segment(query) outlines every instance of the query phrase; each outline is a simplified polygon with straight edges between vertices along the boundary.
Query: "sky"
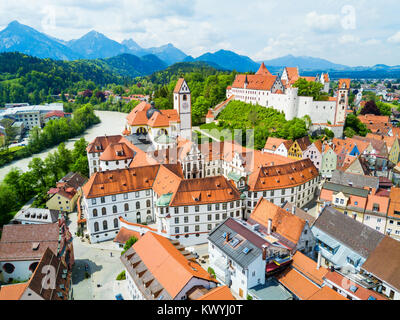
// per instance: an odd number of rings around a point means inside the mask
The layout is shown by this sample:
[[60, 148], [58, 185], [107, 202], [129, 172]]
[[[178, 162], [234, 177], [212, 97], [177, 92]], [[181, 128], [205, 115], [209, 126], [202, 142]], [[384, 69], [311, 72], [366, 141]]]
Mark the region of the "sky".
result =
[[65, 40], [77, 39], [93, 29], [114, 40], [119, 41], [132, 38], [144, 48], [172, 43], [187, 54], [196, 57], [204, 53], [224, 49], [248, 56], [256, 61], [267, 60], [290, 54], [297, 56], [309, 56], [327, 59], [335, 63], [353, 66], [382, 64], [393, 65], [400, 65], [400, 23], [398, 17], [400, 6], [400, 0], [246, 0], [61, 0], [16, 0], [10, 1], [0, 0], [0, 29], [5, 28], [11, 21], [16, 20], [54, 37]]

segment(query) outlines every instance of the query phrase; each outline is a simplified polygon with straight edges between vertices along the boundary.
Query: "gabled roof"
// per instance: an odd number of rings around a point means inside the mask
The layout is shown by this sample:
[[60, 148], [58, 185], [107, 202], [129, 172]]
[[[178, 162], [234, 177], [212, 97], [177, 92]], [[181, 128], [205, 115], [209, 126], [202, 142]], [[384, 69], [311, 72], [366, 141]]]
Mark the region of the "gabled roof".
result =
[[349, 300], [331, 288], [327, 286], [324, 286], [314, 294], [307, 299], [308, 300], [326, 300], [330, 301], [335, 300]]
[[394, 187], [391, 188], [390, 197], [390, 203], [388, 212], [388, 216], [391, 217], [400, 218], [400, 188]]
[[[48, 248], [46, 249], [35, 271], [29, 281], [27, 288], [21, 298], [21, 300], [29, 300], [31, 299], [29, 295], [30, 291], [36, 293], [42, 300], [68, 300], [71, 281], [71, 271], [69, 271], [66, 265]], [[49, 286], [44, 286], [45, 280], [49, 285], [48, 275], [45, 271], [50, 265], [54, 271], [55, 269], [55, 287]]]
[[269, 136], [264, 147], [264, 149], [274, 151], [283, 143], [287, 141], [288, 140], [278, 138], [270, 137]]
[[268, 70], [265, 65], [263, 61], [259, 69], [256, 73], [256, 75], [264, 75], [268, 76], [272, 75]]
[[159, 165], [150, 166], [102, 172], [97, 172], [93, 174], [83, 188], [83, 193], [87, 199], [100, 197], [123, 193], [151, 189], [159, 169]]
[[[243, 268], [245, 268], [250, 265], [253, 261], [262, 255], [262, 251], [263, 245], [269, 246], [268, 241], [239, 222], [229, 217], [209, 234], [208, 239], [211, 242], [234, 261]], [[231, 244], [231, 240], [235, 238], [240, 239], [240, 241], [234, 248]], [[243, 251], [245, 248], [249, 249], [248, 254]], [[229, 241], [227, 241], [227, 236], [229, 236]]]
[[121, 258], [121, 260], [130, 260], [130, 256], [138, 255], [139, 261], [143, 263], [144, 267], [143, 271], [148, 270], [151, 275], [161, 285], [161, 289], [165, 289], [171, 297], [173, 299], [183, 290], [190, 280], [197, 278], [212, 282], [218, 282], [213, 278], [196, 262], [189, 260], [173, 245], [169, 239], [152, 232], [147, 232], [142, 238], [133, 245], [131, 249], [126, 252]]
[[318, 229], [327, 234], [363, 257], [366, 258], [370, 255], [383, 238], [383, 234], [338, 211], [331, 207], [326, 206], [312, 228], [313, 230]]
[[113, 143], [108, 145], [108, 146], [105, 150], [100, 157], [101, 162], [102, 161], [113, 161], [122, 160], [133, 159], [134, 155], [134, 151], [128, 147], [126, 143], [120, 142], [117, 143]]
[[185, 82], [185, 79], [183, 78], [179, 78], [176, 85], [174, 89], [174, 93], [179, 93], [181, 90], [182, 86]]
[[397, 241], [388, 236], [384, 236], [382, 240], [375, 248], [364, 263], [362, 269], [372, 274], [380, 280], [385, 282], [396, 289], [400, 291], [400, 242]]
[[10, 300], [8, 301], [15, 300], [19, 300], [21, 296], [26, 289], [28, 285], [28, 281], [24, 283], [13, 284], [7, 285], [2, 285], [0, 288], [0, 300]]
[[294, 83], [300, 78], [299, 71], [297, 67], [286, 67], [285, 69], [287, 73], [288, 79], [289, 84], [293, 84]]
[[317, 169], [310, 159], [306, 159], [281, 165], [275, 165], [267, 167], [266, 166], [258, 167], [256, 165], [253, 172], [248, 179], [248, 184], [251, 191], [260, 191], [278, 189], [289, 188], [301, 185], [317, 177], [319, 173]]
[[371, 188], [378, 189], [379, 185], [379, 179], [378, 177], [362, 175], [358, 174], [349, 173], [338, 170], [334, 170], [332, 174], [331, 182], [336, 184], [352, 186], [358, 188], [370, 187]]
[[300, 238], [305, 226], [305, 221], [290, 212], [287, 211], [278, 206], [263, 198], [260, 198], [255, 208], [251, 214], [249, 218], [249, 223], [256, 223], [264, 227], [263, 229], [267, 228], [269, 219], [273, 220], [272, 221], [272, 232], [276, 233], [282, 236], [291, 242], [297, 244]]
[[328, 269], [322, 266], [317, 270], [317, 262], [311, 259], [299, 251], [297, 251], [292, 259], [292, 263], [291, 267], [295, 269], [310, 280], [319, 286], [322, 286], [324, 283], [323, 277], [328, 273]]
[[147, 102], [143, 102], [138, 105], [131, 111], [127, 117], [128, 124], [131, 126], [142, 126], [146, 125], [150, 127], [167, 127], [173, 122], [180, 122], [180, 118], [178, 113], [176, 109], [159, 110], [151, 107], [153, 106]]
[[198, 300], [210, 301], [221, 300], [236, 300], [233, 296], [228, 286], [220, 286], [210, 290], [209, 292], [197, 299]]
[[86, 149], [88, 153], [102, 153], [106, 149], [108, 145], [112, 143], [116, 143], [120, 141], [122, 137], [121, 135], [115, 135], [113, 136], [100, 136], [95, 138], [95, 140], [90, 143]]
[[[42, 256], [48, 247], [57, 254], [60, 229], [57, 221], [56, 223], [44, 224], [24, 224], [26, 225], [19, 224], [5, 225], [3, 228], [0, 244], [0, 261], [39, 260]], [[36, 250], [33, 248], [33, 244], [39, 244]]]
[[301, 138], [296, 140], [296, 141], [303, 152], [304, 151], [311, 145], [311, 144], [310, 140], [308, 136], [306, 136]]
[[263, 75], [257, 74], [259, 75], [237, 75], [232, 85], [233, 88], [239, 88], [243, 89], [245, 84], [246, 78], [248, 82], [247, 89], [255, 90], [259, 90], [270, 91], [277, 80], [277, 76], [269, 75]]
[[341, 79], [339, 80], [339, 84], [338, 88], [341, 89], [345, 88], [346, 89], [350, 89], [351, 79]]

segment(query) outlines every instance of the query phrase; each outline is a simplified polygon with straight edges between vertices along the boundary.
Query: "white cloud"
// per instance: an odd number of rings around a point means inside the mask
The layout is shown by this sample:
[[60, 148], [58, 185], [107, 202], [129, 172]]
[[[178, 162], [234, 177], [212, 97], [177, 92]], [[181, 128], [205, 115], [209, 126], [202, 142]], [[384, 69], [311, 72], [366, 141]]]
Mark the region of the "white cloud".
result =
[[339, 28], [340, 26], [340, 16], [335, 14], [319, 14], [315, 11], [311, 11], [313, 12], [309, 12], [306, 16], [306, 21], [305, 19], [306, 24], [311, 30], [319, 32], [334, 31], [334, 30]]
[[360, 42], [360, 39], [356, 36], [349, 34], [343, 34], [338, 40], [340, 44], [351, 44], [349, 43], [355, 44]]
[[400, 31], [396, 33], [395, 34], [388, 38], [388, 42], [393, 43], [400, 43]]

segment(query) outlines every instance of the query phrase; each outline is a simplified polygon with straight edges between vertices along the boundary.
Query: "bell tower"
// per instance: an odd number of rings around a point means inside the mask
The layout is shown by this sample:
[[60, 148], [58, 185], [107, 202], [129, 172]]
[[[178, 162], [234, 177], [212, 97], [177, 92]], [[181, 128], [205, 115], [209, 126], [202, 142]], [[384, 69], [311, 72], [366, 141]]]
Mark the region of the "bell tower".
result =
[[192, 141], [192, 124], [191, 111], [192, 113], [191, 104], [191, 93], [189, 88], [184, 78], [180, 78], [177, 83], [176, 88], [175, 86], [173, 97], [174, 95], [174, 109], [178, 112], [180, 120], [180, 136], [188, 140]]

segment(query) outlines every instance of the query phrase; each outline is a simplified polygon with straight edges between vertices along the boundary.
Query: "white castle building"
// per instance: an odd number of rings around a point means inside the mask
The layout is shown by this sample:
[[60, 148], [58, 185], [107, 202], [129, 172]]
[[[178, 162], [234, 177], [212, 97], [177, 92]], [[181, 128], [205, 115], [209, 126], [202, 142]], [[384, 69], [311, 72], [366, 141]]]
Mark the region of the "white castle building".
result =
[[298, 95], [298, 89], [292, 86], [298, 79], [303, 78], [309, 81], [314, 81], [322, 83], [324, 87], [322, 91], [329, 92], [329, 86], [330, 82], [329, 75], [325, 74], [315, 77], [301, 77], [297, 68], [285, 68], [281, 77], [273, 75], [269, 72], [263, 63], [258, 71], [255, 75], [237, 75], [232, 85], [227, 88], [227, 98], [234, 96], [234, 100], [238, 100], [244, 102], [273, 108], [284, 113], [287, 120], [291, 120], [296, 117], [301, 118], [307, 115], [310, 116], [313, 127], [310, 129], [328, 128], [334, 132], [336, 137], [341, 137], [343, 133], [343, 129], [347, 113], [349, 89], [350, 89], [350, 79], [340, 79], [337, 97], [331, 97], [326, 101], [316, 101], [311, 97]]

